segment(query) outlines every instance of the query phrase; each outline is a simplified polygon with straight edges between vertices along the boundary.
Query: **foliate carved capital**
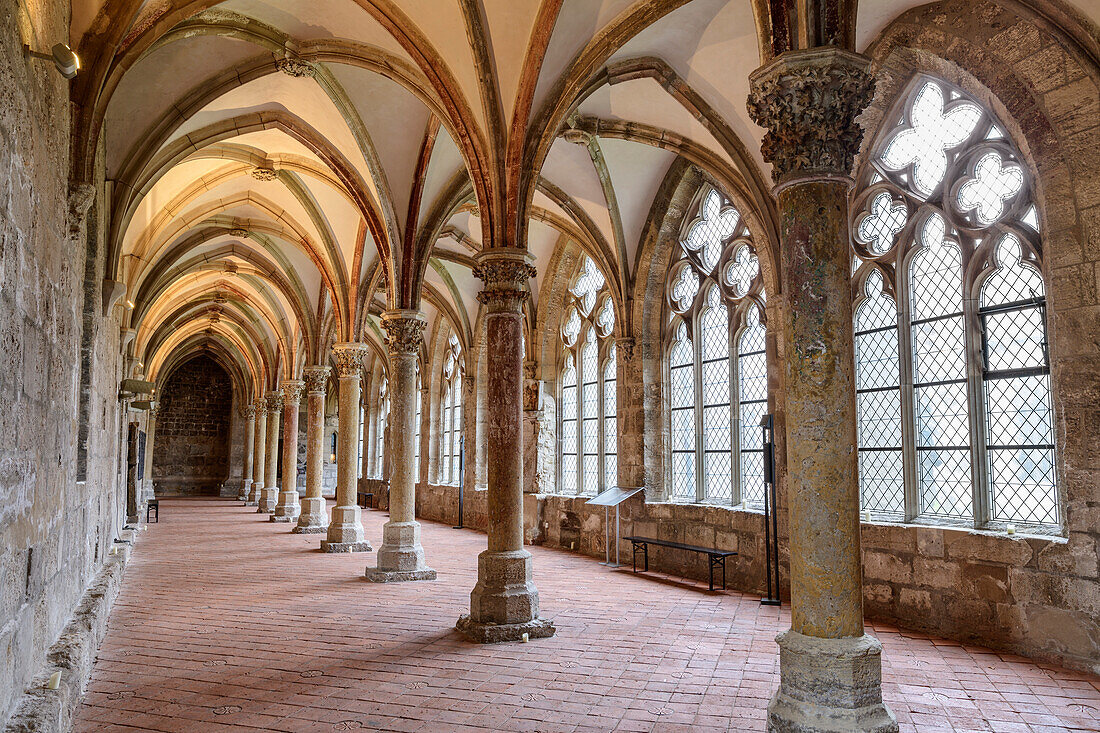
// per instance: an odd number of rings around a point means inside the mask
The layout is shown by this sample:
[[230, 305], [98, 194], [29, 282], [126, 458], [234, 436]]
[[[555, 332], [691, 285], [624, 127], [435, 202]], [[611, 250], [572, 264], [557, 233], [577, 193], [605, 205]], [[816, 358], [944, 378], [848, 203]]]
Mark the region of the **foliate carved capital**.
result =
[[616, 355], [619, 361], [626, 363], [632, 362], [634, 358], [636, 343], [634, 337], [622, 337], [615, 340]]
[[492, 308], [503, 310], [519, 310], [529, 297], [527, 281], [537, 275], [537, 269], [529, 263], [527, 253], [519, 250], [503, 251], [485, 251], [477, 260], [474, 274], [485, 283], [485, 288], [477, 296], [479, 302]]
[[306, 391], [310, 394], [319, 394], [324, 395], [327, 390], [327, 385], [329, 374], [331, 370], [329, 366], [310, 366], [303, 369], [303, 376]]
[[257, 418], [264, 414], [266, 411], [266, 402], [263, 396], [255, 398], [254, 408]]
[[244, 416], [246, 420], [254, 420], [256, 415], [256, 409], [255, 405], [250, 404], [244, 407]]
[[281, 386], [283, 398], [283, 405], [287, 408], [297, 408], [304, 393], [305, 382], [297, 380], [289, 380], [283, 382]]
[[276, 391], [270, 392], [265, 396], [265, 407], [268, 413], [277, 413], [281, 411], [282, 407], [282, 396], [281, 392]]
[[855, 118], [870, 104], [874, 88], [874, 79], [868, 71], [869, 59], [842, 49], [832, 47], [783, 54], [750, 76], [751, 87], [747, 107], [752, 119], [767, 130], [761, 148], [764, 159], [773, 165], [772, 177], [779, 185], [803, 178], [849, 176], [864, 133]]
[[333, 355], [336, 365], [337, 377], [360, 376], [362, 371], [366, 357], [369, 352], [369, 347], [363, 343], [353, 342], [337, 343], [333, 347]]
[[423, 332], [426, 322], [423, 316], [417, 311], [403, 311], [399, 310], [383, 312], [381, 324], [386, 333], [386, 344], [391, 353], [410, 355], [417, 355], [423, 342]]

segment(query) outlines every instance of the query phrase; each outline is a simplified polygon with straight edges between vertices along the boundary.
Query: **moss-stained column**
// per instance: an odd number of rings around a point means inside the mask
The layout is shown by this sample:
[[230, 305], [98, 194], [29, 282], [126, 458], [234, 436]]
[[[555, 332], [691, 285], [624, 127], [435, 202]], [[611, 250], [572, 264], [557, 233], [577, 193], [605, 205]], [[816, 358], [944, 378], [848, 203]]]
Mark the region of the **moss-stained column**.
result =
[[[252, 483], [255, 437], [255, 431], [256, 411], [254, 405], [249, 404], [244, 410], [244, 415], [246, 420], [245, 433], [245, 443], [243, 455], [242, 485], [237, 499], [247, 504]], [[153, 429], [150, 428], [150, 435]]]
[[264, 485], [264, 475], [266, 460], [266, 427], [267, 417], [265, 403], [263, 397], [257, 397], [254, 405], [255, 417], [253, 443], [253, 452], [252, 483], [247, 504], [252, 507], [258, 505]]
[[361, 508], [357, 505], [358, 451], [362, 368], [369, 347], [362, 343], [346, 342], [333, 345], [333, 350], [339, 382], [338, 409], [337, 472], [336, 505], [333, 509], [326, 540], [321, 542], [321, 549], [326, 552], [356, 552], [373, 550], [371, 544], [366, 541], [361, 520]]
[[306, 461], [305, 495], [300, 502], [301, 506], [297, 524], [292, 533], [321, 533], [327, 531], [328, 515], [326, 503], [322, 493], [324, 425], [324, 415], [327, 384], [330, 368], [326, 366], [312, 366], [305, 369], [303, 374], [307, 398]]
[[533, 582], [531, 556], [523, 547], [523, 378], [524, 344], [523, 302], [529, 297], [527, 281], [536, 274], [524, 251], [509, 248], [487, 250], [478, 257], [476, 274], [486, 285], [477, 297], [483, 307], [486, 331], [487, 374], [486, 391], [487, 411], [488, 549], [479, 555], [477, 583], [471, 594], [471, 613], [459, 619], [456, 628], [472, 640], [484, 643], [519, 640], [525, 633], [531, 638], [552, 636], [555, 628], [549, 621], [539, 618], [538, 592]]
[[387, 445], [392, 467], [389, 495], [390, 520], [383, 526], [383, 543], [379, 549], [377, 567], [367, 567], [366, 577], [373, 582], [388, 582], [435, 579], [437, 573], [425, 564], [424, 553], [420, 540], [420, 525], [415, 519], [415, 469], [416, 403], [417, 395], [416, 372], [417, 357], [423, 340], [424, 316], [416, 310], [394, 310], [383, 313], [382, 325], [386, 332], [390, 366], [390, 440]]
[[257, 513], [273, 513], [278, 502], [279, 490], [278, 484], [279, 434], [280, 422], [279, 418], [282, 407], [282, 396], [279, 391], [267, 392], [265, 399], [265, 406], [267, 414], [266, 425], [266, 438], [264, 472], [264, 485], [260, 495]]
[[269, 521], [278, 522], [291, 522], [296, 520], [300, 512], [299, 495], [297, 489], [298, 426], [300, 402], [305, 383], [296, 379], [282, 382], [283, 422], [282, 481], [276, 507]]
[[881, 700], [881, 646], [863, 630], [852, 306], [849, 282], [851, 264], [848, 201], [851, 165], [863, 135], [855, 119], [871, 100], [873, 85], [866, 58], [834, 47], [786, 53], [750, 76], [749, 113], [767, 132], [761, 150], [773, 167], [780, 222], [784, 338], [788, 348], [786, 363], [787, 450], [792, 601], [792, 628], [779, 636], [781, 683], [769, 706], [768, 731], [804, 733], [830, 731], [898, 731], [898, 725]]

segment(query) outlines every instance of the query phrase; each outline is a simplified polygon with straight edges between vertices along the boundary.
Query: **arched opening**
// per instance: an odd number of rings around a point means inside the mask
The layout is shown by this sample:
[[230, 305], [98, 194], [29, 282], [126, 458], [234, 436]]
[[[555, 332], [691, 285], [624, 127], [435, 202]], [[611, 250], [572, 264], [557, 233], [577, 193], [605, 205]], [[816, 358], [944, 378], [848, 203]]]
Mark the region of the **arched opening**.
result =
[[232, 386], [229, 374], [216, 360], [206, 355], [199, 355], [180, 365], [169, 377], [160, 396], [160, 410], [152, 465], [155, 490], [158, 496], [183, 495], [218, 495], [220, 486], [229, 474], [229, 435], [232, 400]]

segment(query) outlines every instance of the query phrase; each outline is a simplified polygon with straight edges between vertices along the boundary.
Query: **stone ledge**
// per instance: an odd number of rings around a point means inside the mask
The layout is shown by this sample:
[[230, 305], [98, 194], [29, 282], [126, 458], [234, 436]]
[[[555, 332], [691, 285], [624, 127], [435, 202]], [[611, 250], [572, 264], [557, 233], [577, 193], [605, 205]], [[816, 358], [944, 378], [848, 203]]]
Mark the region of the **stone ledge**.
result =
[[279, 522], [288, 523], [293, 521], [297, 521], [297, 516], [281, 515], [273, 515], [269, 517], [269, 522]]
[[[5, 728], [5, 733], [51, 733], [71, 730], [74, 716], [93, 668], [98, 648], [106, 633], [109, 613], [121, 587], [124, 571], [139, 533], [125, 530], [119, 533], [123, 541], [112, 544], [116, 554], [109, 554], [95, 581], [88, 587], [65, 628], [48, 651], [40, 670], [25, 690]], [[47, 690], [48, 679], [54, 672], [62, 672], [58, 690]]]
[[378, 583], [383, 583], [417, 581], [432, 581], [437, 579], [436, 570], [428, 568], [419, 570], [399, 571], [386, 571], [368, 567], [365, 572], [365, 576], [368, 581]]
[[471, 641], [484, 644], [522, 641], [523, 634], [527, 634], [529, 639], [552, 637], [556, 630], [552, 622], [546, 619], [538, 618], [525, 623], [511, 624], [498, 624], [474, 622], [469, 615], [462, 615], [454, 628]]
[[374, 550], [368, 541], [345, 543], [336, 543], [325, 541], [321, 541], [321, 551], [328, 553], [338, 553], [369, 552]]

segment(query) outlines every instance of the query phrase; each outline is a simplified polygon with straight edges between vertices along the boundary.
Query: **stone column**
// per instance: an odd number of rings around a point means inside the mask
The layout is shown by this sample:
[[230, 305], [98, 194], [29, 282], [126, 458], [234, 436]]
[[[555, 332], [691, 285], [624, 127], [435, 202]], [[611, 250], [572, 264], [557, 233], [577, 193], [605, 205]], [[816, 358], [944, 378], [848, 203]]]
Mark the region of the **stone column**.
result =
[[253, 442], [253, 460], [252, 483], [247, 506], [258, 506], [264, 485], [264, 475], [266, 463], [266, 432], [267, 416], [265, 400], [259, 396], [255, 402], [255, 426]]
[[361, 377], [364, 360], [368, 352], [367, 344], [346, 342], [333, 345], [333, 351], [339, 383], [336, 505], [333, 509], [326, 540], [321, 542], [321, 549], [326, 552], [351, 552], [372, 551], [372, 547], [365, 538], [361, 520], [361, 509], [357, 503], [357, 446], [360, 417]]
[[282, 396], [279, 392], [275, 391], [267, 394], [265, 398], [265, 405], [267, 414], [266, 427], [266, 440], [264, 478], [264, 485], [260, 496], [257, 513], [273, 513], [277, 504], [279, 492], [277, 477], [278, 469], [278, 459], [279, 417], [281, 409]]
[[487, 469], [488, 549], [478, 557], [478, 581], [471, 594], [471, 613], [460, 618], [455, 628], [474, 641], [486, 643], [520, 640], [525, 633], [531, 638], [552, 636], [555, 630], [552, 623], [539, 617], [538, 592], [533, 582], [531, 556], [523, 547], [523, 443], [522, 439], [524, 338], [523, 303], [529, 296], [526, 283], [535, 273], [526, 253], [516, 249], [491, 249], [479, 255], [476, 274], [486, 285], [477, 298], [485, 309], [487, 368], [486, 397], [488, 414], [485, 439], [490, 453]]
[[297, 477], [298, 424], [300, 401], [304, 388], [304, 382], [296, 380], [290, 380], [282, 382], [283, 407], [283, 426], [282, 483], [278, 501], [270, 520], [274, 522], [291, 522], [296, 520], [300, 513], [299, 496], [296, 483]]
[[243, 458], [242, 485], [237, 499], [248, 504], [248, 502], [252, 482], [255, 436], [256, 411], [254, 405], [248, 405], [245, 409], [246, 426], [245, 431], [245, 442]]
[[420, 312], [409, 310], [394, 310], [383, 313], [382, 324], [386, 332], [390, 363], [390, 442], [386, 445], [391, 457], [392, 472], [389, 493], [390, 520], [383, 526], [383, 543], [379, 549], [377, 567], [366, 569], [366, 577], [373, 582], [389, 582], [436, 579], [436, 572], [425, 564], [424, 553], [420, 540], [420, 525], [415, 519], [415, 468], [414, 464], [416, 427], [416, 365], [426, 319]]
[[148, 412], [145, 456], [144, 477], [142, 482], [143, 488], [143, 503], [155, 498], [155, 492], [152, 480], [153, 454], [157, 420], [160, 409], [155, 401]]
[[794, 468], [788, 478], [792, 609], [792, 628], [779, 636], [781, 683], [768, 708], [768, 731], [788, 733], [836, 731], [898, 731], [898, 724], [881, 700], [881, 645], [865, 632], [863, 620], [857, 456], [848, 197], [851, 167], [863, 134], [855, 119], [871, 100], [873, 85], [866, 58], [835, 47], [786, 53], [752, 74], [748, 109], [754, 120], [767, 130], [762, 147], [765, 159], [772, 163], [780, 221], [784, 336], [786, 345], [787, 465]]
[[305, 495], [301, 500], [301, 512], [296, 526], [291, 532], [313, 534], [325, 532], [328, 526], [328, 513], [326, 503], [322, 493], [324, 425], [324, 414], [327, 382], [330, 370], [329, 366], [311, 366], [304, 370], [305, 387], [307, 394], [306, 471]]

